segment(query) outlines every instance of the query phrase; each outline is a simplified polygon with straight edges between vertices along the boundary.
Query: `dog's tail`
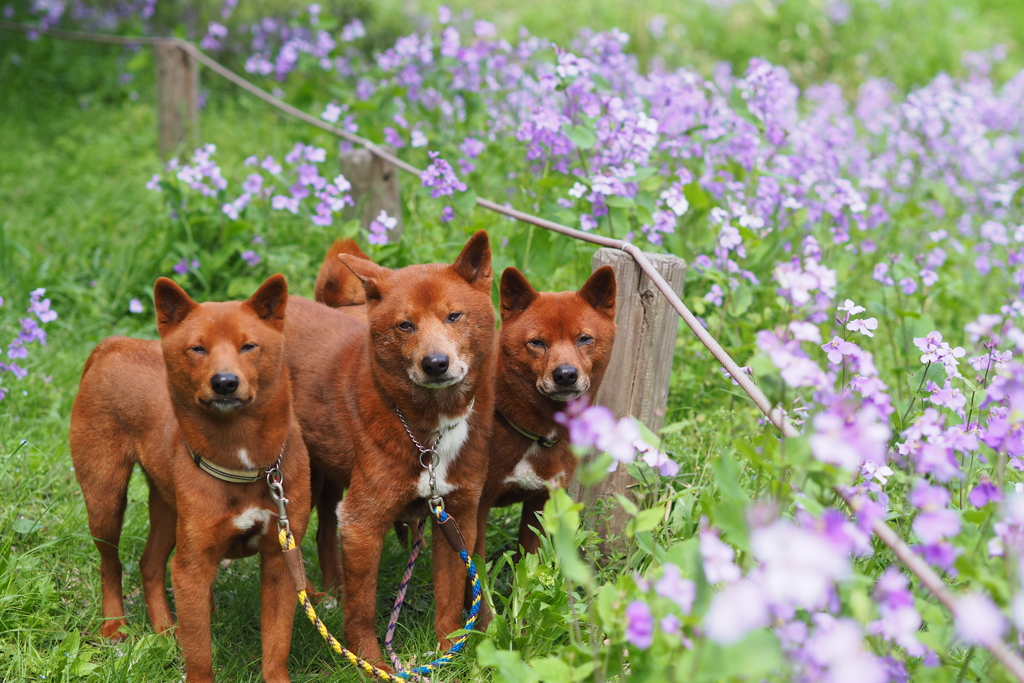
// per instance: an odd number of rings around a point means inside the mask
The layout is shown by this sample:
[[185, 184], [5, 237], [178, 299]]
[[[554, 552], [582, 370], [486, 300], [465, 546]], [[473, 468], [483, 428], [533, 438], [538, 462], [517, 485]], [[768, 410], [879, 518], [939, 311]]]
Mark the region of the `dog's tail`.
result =
[[371, 260], [351, 238], [336, 240], [327, 252], [315, 282], [315, 300], [334, 308], [365, 304], [365, 295], [363, 287], [358, 278], [337, 257], [342, 254], [347, 254], [367, 260]]

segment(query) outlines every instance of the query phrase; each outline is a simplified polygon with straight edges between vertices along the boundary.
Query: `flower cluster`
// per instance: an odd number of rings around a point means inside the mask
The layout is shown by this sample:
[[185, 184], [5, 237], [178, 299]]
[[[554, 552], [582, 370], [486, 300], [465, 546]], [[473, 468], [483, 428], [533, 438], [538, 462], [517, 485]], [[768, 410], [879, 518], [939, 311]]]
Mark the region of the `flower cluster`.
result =
[[[28, 374], [27, 370], [19, 365], [16, 361], [26, 359], [29, 354], [29, 345], [35, 343], [45, 347], [47, 339], [46, 331], [39, 325], [51, 322], [57, 319], [58, 315], [51, 307], [51, 300], [44, 297], [47, 289], [39, 288], [30, 292], [30, 304], [28, 310], [29, 316], [19, 319], [20, 330], [16, 337], [8, 344], [6, 354], [10, 362], [0, 362], [0, 373], [6, 372], [11, 374], [17, 379], [22, 379]], [[0, 385], [0, 401], [6, 397], [8, 389]], [[0, 307], [4, 306], [4, 300], [0, 296]]]

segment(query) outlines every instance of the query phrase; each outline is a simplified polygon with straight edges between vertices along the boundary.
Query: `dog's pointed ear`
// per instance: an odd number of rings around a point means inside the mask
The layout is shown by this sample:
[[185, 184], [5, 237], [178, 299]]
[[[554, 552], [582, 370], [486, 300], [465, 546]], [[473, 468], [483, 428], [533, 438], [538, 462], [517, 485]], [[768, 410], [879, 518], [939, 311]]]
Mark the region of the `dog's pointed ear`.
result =
[[275, 274], [266, 280], [254, 294], [245, 303], [263, 320], [276, 329], [283, 330], [285, 318], [285, 314], [288, 298], [288, 289], [285, 277], [281, 274]]
[[180, 323], [198, 306], [178, 284], [166, 277], [159, 277], [155, 284], [154, 291], [154, 300], [157, 317], [157, 325], [160, 336], [164, 336]]
[[504, 270], [500, 283], [500, 311], [502, 323], [506, 322], [520, 313], [526, 310], [529, 306], [539, 295], [521, 272], [512, 266]]
[[338, 258], [361, 282], [366, 296], [367, 303], [372, 304], [380, 301], [384, 294], [386, 282], [391, 272], [390, 270], [368, 260], [349, 254], [340, 254]]
[[596, 270], [577, 293], [582, 298], [597, 311], [613, 319], [615, 316], [617, 289], [615, 273], [612, 267], [607, 265]]
[[491, 253], [489, 247], [489, 239], [486, 231], [480, 230], [467, 243], [453, 265], [453, 270], [468, 283], [486, 291], [491, 292], [493, 273], [491, 263]]

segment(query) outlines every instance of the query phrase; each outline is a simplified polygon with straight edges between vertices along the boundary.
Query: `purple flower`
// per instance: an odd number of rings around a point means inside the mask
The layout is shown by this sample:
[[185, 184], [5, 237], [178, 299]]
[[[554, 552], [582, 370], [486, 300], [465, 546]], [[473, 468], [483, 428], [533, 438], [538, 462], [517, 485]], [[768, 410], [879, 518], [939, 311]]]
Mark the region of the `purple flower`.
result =
[[693, 581], [682, 578], [679, 568], [675, 564], [666, 563], [663, 568], [663, 576], [655, 585], [655, 591], [660, 595], [673, 601], [679, 608], [683, 615], [688, 615], [692, 609], [696, 593], [696, 587]]
[[256, 194], [262, 189], [263, 177], [259, 174], [249, 174], [243, 184], [243, 191], [250, 194]]
[[974, 506], [978, 508], [984, 507], [990, 502], [1001, 502], [1003, 499], [1003, 492], [987, 476], [983, 475], [980, 481], [971, 491], [969, 495], [969, 502]]
[[711, 584], [736, 582], [741, 575], [739, 568], [734, 564], [735, 551], [729, 546], [720, 540], [717, 533], [703, 528], [700, 532], [700, 550], [703, 560], [703, 567], [706, 579]]
[[857, 348], [855, 344], [843, 340], [835, 335], [832, 340], [820, 346], [827, 354], [829, 361], [833, 364], [840, 364], [845, 356], [852, 354]]
[[272, 199], [272, 208], [276, 210], [287, 210], [294, 214], [298, 213], [300, 199], [293, 197], [288, 197], [281, 195], [275, 195]]
[[384, 245], [388, 243], [388, 232], [397, 226], [398, 219], [395, 217], [391, 217], [382, 209], [380, 213], [371, 223], [369, 227], [368, 243], [376, 245]]
[[873, 317], [862, 320], [858, 319], [850, 320], [846, 327], [851, 331], [859, 332], [864, 335], [870, 337], [874, 337], [873, 330], [877, 329], [878, 325], [877, 319]]
[[241, 255], [242, 260], [246, 262], [250, 267], [254, 267], [260, 263], [261, 259], [260, 255], [251, 250], [244, 250]]
[[344, 109], [332, 102], [327, 105], [324, 111], [321, 115], [322, 119], [330, 123], [336, 123], [344, 110]]
[[748, 580], [731, 583], [718, 593], [714, 595], [704, 619], [704, 626], [707, 636], [713, 641], [724, 644], [736, 642], [752, 630], [766, 626], [769, 622], [769, 611], [761, 589]]
[[146, 188], [150, 190], [159, 192], [162, 191], [160, 186], [161, 178], [159, 174], [153, 174], [150, 181], [146, 183]]
[[916, 282], [913, 278], [907, 277], [900, 280], [899, 283], [901, 286], [903, 294], [908, 296], [914, 294], [917, 290], [918, 287]]
[[986, 646], [1001, 641], [1006, 632], [1007, 626], [1006, 620], [999, 608], [985, 595], [978, 593], [969, 593], [958, 598], [954, 611], [954, 615], [958, 634], [966, 643]]
[[45, 289], [37, 289], [32, 294], [31, 302], [29, 311], [35, 314], [41, 323], [47, 323], [57, 319], [58, 314], [50, 308], [51, 302], [49, 298], [43, 299], [39, 299], [45, 291]]
[[183, 275], [187, 273], [189, 269], [189, 265], [186, 258], [182, 257], [178, 263], [174, 265], [173, 270], [180, 275]]
[[666, 453], [646, 444], [642, 444], [649, 447], [644, 448], [640, 447], [640, 444], [634, 443], [643, 454], [642, 458], [645, 463], [654, 469], [657, 469], [662, 476], [671, 477], [675, 476], [679, 470], [679, 465], [669, 457]]
[[466, 137], [460, 145], [459, 148], [468, 158], [476, 158], [486, 150], [486, 144], [472, 137]]
[[659, 624], [662, 631], [669, 635], [675, 635], [680, 632], [681, 622], [674, 614], [668, 614], [660, 620]]
[[442, 211], [440, 217], [441, 222], [446, 223], [453, 221], [455, 218], [454, 209], [450, 206], [445, 206]]
[[945, 509], [950, 497], [946, 488], [930, 486], [922, 480], [918, 480], [910, 496], [910, 503], [922, 511], [915, 517], [912, 527], [916, 535], [927, 545], [935, 543], [945, 537], [954, 536], [959, 533], [960, 525], [959, 517], [954, 511]]
[[[413, 130], [411, 133], [411, 139], [410, 143], [411, 147], [416, 148], [424, 147], [428, 144], [428, 140], [423, 132], [419, 130]], [[461, 191], [464, 191], [464, 187]]]
[[888, 426], [873, 407], [866, 403], [858, 410], [839, 411], [844, 407], [839, 403], [826, 411], [815, 415], [812, 422], [814, 432], [810, 438], [811, 451], [818, 460], [835, 465], [847, 470], [855, 470], [865, 461], [884, 464], [886, 456], [887, 443], [890, 433]]
[[404, 147], [405, 143], [400, 134], [397, 130], [391, 127], [384, 127], [384, 135], [385, 143], [396, 149], [400, 149]]
[[889, 265], [885, 263], [877, 263], [873, 272], [873, 279], [881, 283], [885, 286], [889, 286], [894, 284], [894, 281], [892, 277], [888, 276], [889, 269]]
[[144, 311], [143, 306], [140, 300], [136, 298], [132, 298], [129, 303], [129, 309], [130, 313], [135, 314], [140, 314]]
[[711, 290], [704, 296], [704, 300], [717, 306], [722, 306], [723, 302], [724, 292], [718, 284], [712, 284]]
[[653, 642], [654, 626], [653, 617], [649, 606], [641, 600], [635, 600], [627, 606], [625, 614], [626, 622], [626, 630], [625, 637], [628, 642], [642, 650], [649, 648]]
[[441, 159], [439, 152], [428, 152], [432, 161], [428, 168], [421, 173], [421, 186], [432, 188], [431, 195], [434, 199], [444, 196], [453, 194], [457, 191], [462, 192], [466, 191], [467, 187], [463, 182], [459, 181], [452, 168], [445, 160]]

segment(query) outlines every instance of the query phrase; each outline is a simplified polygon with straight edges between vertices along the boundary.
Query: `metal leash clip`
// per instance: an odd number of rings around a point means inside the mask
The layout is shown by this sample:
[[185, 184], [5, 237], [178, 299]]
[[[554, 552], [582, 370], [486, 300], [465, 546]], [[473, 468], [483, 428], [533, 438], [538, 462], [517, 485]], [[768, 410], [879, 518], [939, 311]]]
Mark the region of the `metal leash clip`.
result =
[[283, 483], [284, 478], [280, 467], [281, 457], [266, 471], [266, 478], [270, 494], [278, 509], [278, 524], [279, 530], [283, 530], [290, 533], [290, 524], [288, 519], [286, 510], [289, 500], [284, 496]]

